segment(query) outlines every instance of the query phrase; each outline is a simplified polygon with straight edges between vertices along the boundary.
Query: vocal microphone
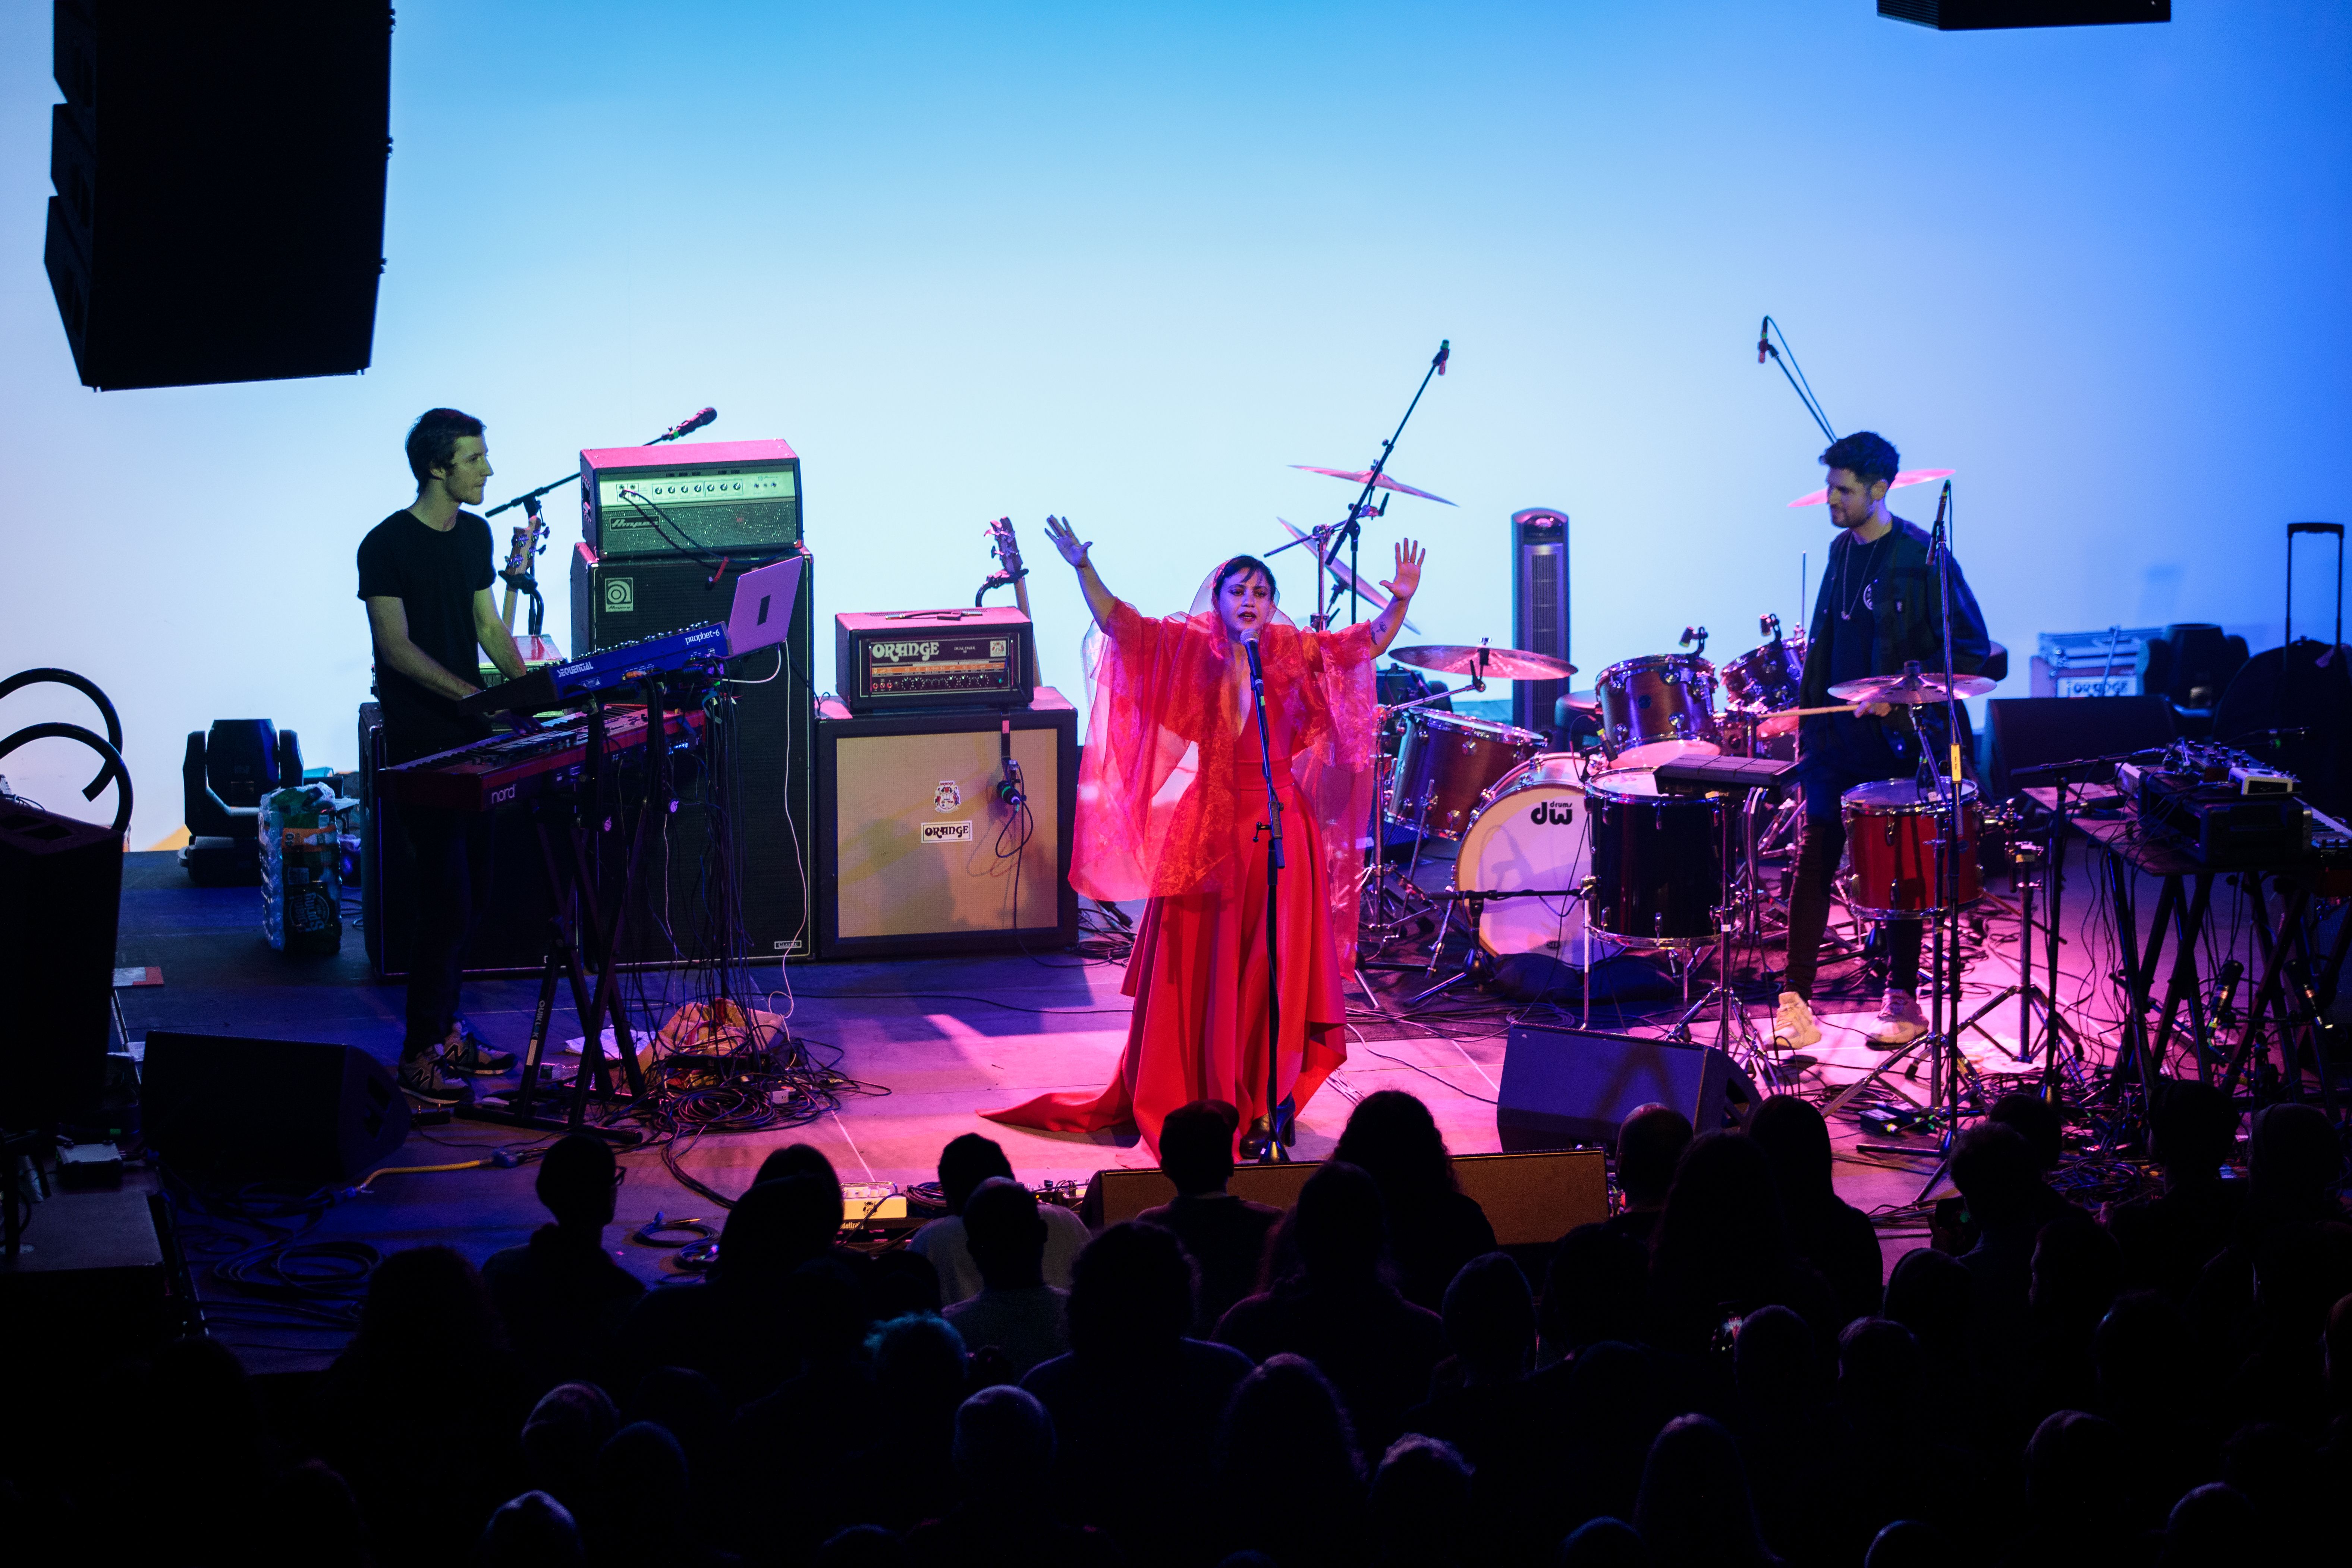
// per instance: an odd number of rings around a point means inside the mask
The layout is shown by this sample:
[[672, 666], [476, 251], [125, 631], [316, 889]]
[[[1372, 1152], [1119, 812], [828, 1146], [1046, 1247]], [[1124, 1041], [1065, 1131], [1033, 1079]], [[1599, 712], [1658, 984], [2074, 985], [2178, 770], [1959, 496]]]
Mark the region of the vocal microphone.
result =
[[717, 415], [715, 407], [706, 406], [687, 419], [667, 431], [651, 445], [676, 439], [705, 426], [715, 421]]
[[1771, 320], [1767, 315], [1759, 328], [1759, 338], [1758, 347], [1758, 362], [1759, 365], [1765, 363], [1769, 351], [1769, 331]]
[[1441, 377], [1445, 374], [1447, 363], [1450, 358], [1450, 340], [1442, 340], [1440, 348], [1434, 359], [1433, 363], [1436, 374]]

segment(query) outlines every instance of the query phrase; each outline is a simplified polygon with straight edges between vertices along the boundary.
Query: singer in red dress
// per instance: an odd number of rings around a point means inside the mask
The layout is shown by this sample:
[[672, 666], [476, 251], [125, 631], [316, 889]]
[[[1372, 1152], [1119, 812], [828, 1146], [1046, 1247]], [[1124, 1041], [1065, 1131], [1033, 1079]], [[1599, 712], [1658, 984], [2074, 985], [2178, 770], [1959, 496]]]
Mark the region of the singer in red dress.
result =
[[1267, 800], [1244, 640], [1259, 643], [1275, 783], [1287, 843], [1277, 906], [1281, 1022], [1276, 1083], [1298, 1109], [1345, 1058], [1344, 977], [1353, 964], [1360, 879], [1378, 745], [1372, 664], [1396, 637], [1425, 556], [1410, 540], [1397, 545], [1391, 602], [1374, 620], [1328, 633], [1302, 630], [1276, 609], [1273, 574], [1246, 555], [1219, 564], [1185, 614], [1150, 620], [1108, 592], [1069, 525], [1049, 519], [1045, 531], [1077, 574], [1103, 637], [1079, 781], [1071, 883], [1098, 900], [1148, 900], [1122, 988], [1135, 1000], [1127, 1045], [1112, 1081], [1098, 1094], [1050, 1094], [986, 1116], [1002, 1123], [1046, 1131], [1088, 1132], [1134, 1125], [1154, 1150], [1163, 1116], [1190, 1100], [1216, 1098], [1237, 1106], [1244, 1129], [1265, 1114]]

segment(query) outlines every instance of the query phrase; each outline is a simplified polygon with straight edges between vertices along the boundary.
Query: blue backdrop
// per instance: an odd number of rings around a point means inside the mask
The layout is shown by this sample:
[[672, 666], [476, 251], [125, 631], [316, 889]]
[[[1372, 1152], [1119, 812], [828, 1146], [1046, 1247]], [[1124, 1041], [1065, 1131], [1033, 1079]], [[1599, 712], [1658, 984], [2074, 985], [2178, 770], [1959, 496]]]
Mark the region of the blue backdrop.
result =
[[[2352, 312], [2347, 277], [2352, 12], [2306, 0], [2181, 0], [2171, 26], [1942, 36], [1875, 18], [1869, 0], [1185, 6], [411, 4], [398, 16], [386, 271], [372, 372], [352, 379], [99, 395], [79, 388], [40, 265], [50, 82], [47, 6], [0, 12], [0, 395], [6, 518], [0, 666], [68, 665], [114, 692], [143, 790], [136, 842], [177, 826], [180, 738], [216, 716], [266, 715], [301, 730], [311, 760], [350, 764], [369, 657], [351, 555], [363, 530], [411, 495], [399, 441], [416, 411], [448, 402], [488, 419], [499, 496], [566, 471], [581, 447], [632, 443], [710, 402], [716, 437], [785, 437], [803, 453], [821, 613], [967, 602], [987, 567], [981, 522], [1010, 511], [1035, 547], [1045, 675], [1075, 695], [1082, 605], [1035, 531], [1048, 510], [1077, 519], [1112, 586], [1150, 610], [1181, 607], [1212, 559], [1339, 512], [1347, 487], [1285, 466], [1368, 462], [1441, 336], [1456, 346], [1392, 465], [1458, 507], [1400, 499], [1367, 548], [1412, 532], [1433, 550], [1417, 621], [1426, 640], [1508, 639], [1507, 514], [1540, 503], [1573, 515], [1575, 652], [1586, 673], [1709, 623], [1718, 653], [1748, 647], [1757, 612], [1798, 616], [1801, 553], [1819, 575], [1827, 517], [1782, 503], [1818, 484], [1819, 433], [1752, 344], [1763, 311], [1784, 322], [1836, 426], [1884, 431], [1914, 464], [1958, 468], [1958, 553], [2021, 670], [2037, 632], [2200, 617], [2276, 640], [2286, 520], [2346, 516]], [[87, 764], [48, 742], [0, 763], [19, 789], [66, 805]], [[0, 716], [10, 729], [76, 704], [21, 695]], [[559, 568], [550, 625], [569, 629]]]

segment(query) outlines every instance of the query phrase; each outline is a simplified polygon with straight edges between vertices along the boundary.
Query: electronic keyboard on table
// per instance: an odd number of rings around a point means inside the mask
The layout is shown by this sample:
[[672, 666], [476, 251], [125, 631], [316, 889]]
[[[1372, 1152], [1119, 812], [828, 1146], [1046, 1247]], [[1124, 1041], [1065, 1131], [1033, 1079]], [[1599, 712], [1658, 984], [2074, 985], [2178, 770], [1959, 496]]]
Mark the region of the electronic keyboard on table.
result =
[[[378, 779], [383, 795], [397, 804], [469, 812], [486, 811], [576, 785], [585, 764], [588, 721], [576, 718], [538, 731], [500, 736], [385, 769]], [[642, 706], [607, 708], [604, 718], [604, 746], [608, 758], [627, 762], [645, 748], [648, 725]], [[699, 709], [665, 714], [665, 732], [673, 750], [691, 745], [704, 724]]]

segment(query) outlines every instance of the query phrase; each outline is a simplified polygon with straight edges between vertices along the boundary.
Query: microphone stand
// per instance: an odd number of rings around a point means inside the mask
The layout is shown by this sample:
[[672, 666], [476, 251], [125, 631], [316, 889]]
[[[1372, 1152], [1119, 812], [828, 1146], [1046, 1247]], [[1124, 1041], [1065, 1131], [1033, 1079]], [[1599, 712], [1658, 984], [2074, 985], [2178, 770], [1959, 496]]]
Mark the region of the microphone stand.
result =
[[[1961, 1082], [1967, 1065], [1958, 1021], [1962, 991], [1946, 973], [1947, 935], [1955, 966], [1959, 957], [1959, 858], [1965, 848], [1958, 700], [1955, 691], [1950, 588], [1951, 567], [1948, 518], [1952, 488], [1948, 479], [1942, 487], [1931, 535], [1931, 558], [1937, 566], [1948, 770], [1944, 784], [1943, 826], [1936, 868], [1941, 909], [1936, 917], [1930, 1034], [1936, 1043], [1930, 1061], [1930, 1094], [1940, 1086], [1947, 1107], [1941, 1159], [1918, 1197], [1923, 1201], [1949, 1169], [1960, 1119]], [[1946, 1008], [1946, 986], [1951, 984], [1948, 1013]]]
[[1784, 360], [1781, 350], [1787, 347], [1785, 333], [1780, 333], [1780, 343], [1777, 347], [1771, 341], [1773, 333], [1781, 332], [1778, 323], [1768, 315], [1763, 318], [1758, 347], [1759, 365], [1768, 357], [1780, 368], [1807, 410], [1830, 442], [1834, 444], [1838, 438], [1799, 366], [1795, 366], [1793, 349], [1788, 349], [1788, 358]]
[[1265, 1113], [1254, 1121], [1239, 1145], [1243, 1155], [1260, 1163], [1289, 1163], [1287, 1148], [1296, 1140], [1295, 1106], [1280, 1093], [1279, 1073], [1280, 1003], [1279, 999], [1278, 889], [1286, 858], [1281, 804], [1272, 770], [1269, 731], [1258, 642], [1251, 637], [1243, 644], [1248, 661], [1261, 749], [1262, 772], [1267, 797], [1267, 821], [1259, 827], [1270, 833], [1266, 879], [1266, 914], [1267, 1002]]
[[[512, 498], [482, 513], [487, 520], [518, 505], [526, 506], [529, 515], [536, 517], [539, 499], [580, 477], [576, 470], [557, 479]], [[715, 409], [706, 408], [643, 445], [650, 447], [678, 439], [711, 422], [717, 417]]]
[[[1377, 510], [1370, 504], [1394, 447], [1433, 377], [1442, 373], [1450, 356], [1450, 340], [1443, 340], [1394, 434], [1382, 443], [1380, 454], [1371, 466], [1357, 500], [1349, 506], [1346, 521], [1336, 526], [1328, 551], [1318, 551], [1324, 564], [1335, 561], [1340, 541], [1345, 540], [1349, 552], [1348, 587], [1349, 602], [1349, 624], [1353, 625], [1360, 616], [1357, 566], [1361, 519], [1384, 514], [1385, 501]], [[1335, 603], [1338, 595], [1335, 584], [1331, 597]], [[1324, 610], [1318, 600], [1318, 615]]]

